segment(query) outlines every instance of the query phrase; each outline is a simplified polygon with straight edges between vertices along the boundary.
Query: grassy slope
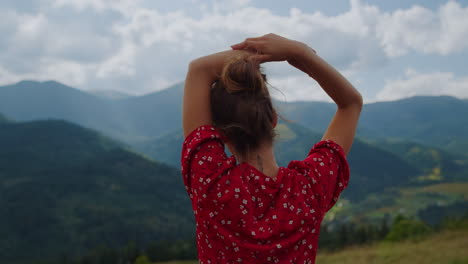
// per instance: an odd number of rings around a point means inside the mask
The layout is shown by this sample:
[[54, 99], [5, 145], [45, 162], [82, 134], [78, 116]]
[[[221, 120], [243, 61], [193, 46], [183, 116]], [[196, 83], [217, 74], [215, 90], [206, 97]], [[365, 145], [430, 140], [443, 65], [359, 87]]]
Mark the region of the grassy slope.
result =
[[[445, 231], [431, 236], [418, 242], [408, 241], [397, 243], [380, 242], [372, 245], [355, 247], [351, 247], [335, 253], [319, 253], [316, 260], [318, 264], [401, 264], [421, 264], [425, 263], [438, 264], [468, 264], [468, 252], [465, 247], [468, 243], [468, 230], [455, 230], [453, 231]], [[194, 264], [199, 263], [196, 261], [173, 261], [169, 262], [160, 262], [157, 264]]]
[[449, 205], [459, 201], [468, 201], [468, 182], [454, 182], [452, 183], [440, 183], [419, 187], [398, 188], [394, 190], [390, 190], [377, 194], [370, 195], [364, 200], [357, 203], [352, 203], [346, 199], [340, 198], [339, 202], [329, 211], [325, 217], [325, 222], [336, 218], [343, 219], [348, 216], [353, 216], [353, 219], [358, 220], [366, 219], [373, 220], [380, 220], [386, 213], [394, 215], [394, 216], [400, 212], [410, 216], [416, 216], [419, 210], [423, 209], [430, 205], [439, 204]]

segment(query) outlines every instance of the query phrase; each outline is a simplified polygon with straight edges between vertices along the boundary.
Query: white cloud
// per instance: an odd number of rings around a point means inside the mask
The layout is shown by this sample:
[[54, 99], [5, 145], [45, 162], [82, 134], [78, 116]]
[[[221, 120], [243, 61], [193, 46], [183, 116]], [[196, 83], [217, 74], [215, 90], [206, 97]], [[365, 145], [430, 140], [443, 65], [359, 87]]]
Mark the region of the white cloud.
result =
[[39, 64], [38, 65], [38, 70], [34, 72], [19, 73], [13, 73], [6, 68], [0, 65], [0, 83], [8, 84], [18, 82], [22, 80], [35, 80], [39, 81], [56, 80], [66, 80], [66, 84], [79, 87], [85, 85], [87, 81], [87, 71], [92, 71], [92, 69], [87, 68], [80, 64], [74, 62], [57, 60], [59, 61], [50, 61], [46, 59]]
[[418, 72], [413, 69], [407, 69], [404, 78], [386, 81], [384, 88], [376, 95], [376, 101], [383, 101], [394, 100], [417, 95], [447, 95], [464, 98], [468, 98], [468, 77], [456, 77], [452, 72], [438, 72], [422, 73]]
[[49, 0], [53, 3], [51, 5], [55, 8], [65, 7], [69, 6], [78, 10], [79, 11], [85, 11], [89, 8], [98, 12], [104, 12], [108, 10], [114, 10], [119, 12], [123, 14], [126, 14], [131, 12], [141, 4], [141, 0]]
[[437, 12], [431, 10], [420, 6], [415, 6], [406, 10], [398, 10], [393, 13], [384, 13], [378, 21], [376, 32], [381, 44], [386, 52], [390, 56], [400, 56], [406, 54], [411, 50], [424, 53], [446, 55], [465, 50], [468, 46], [468, 7], [462, 8], [460, 4], [454, 1], [450, 1], [440, 7]]
[[[0, 49], [0, 85], [23, 78], [52, 79], [86, 89], [112, 89], [141, 94], [161, 89], [184, 78], [188, 62], [197, 57], [225, 49], [247, 37], [261, 35], [272, 32], [303, 41], [314, 47], [324, 59], [350, 76], [357, 72], [368, 71], [381, 67], [394, 57], [414, 52], [429, 54], [450, 54], [466, 51], [468, 46], [468, 9], [453, 1], [447, 2], [435, 11], [418, 6], [393, 12], [384, 12], [375, 6], [355, 0], [351, 0], [351, 9], [338, 15], [326, 15], [320, 12], [308, 13], [295, 8], [291, 9], [288, 15], [278, 15], [271, 10], [252, 7], [250, 0], [196, 1], [186, 1], [190, 9], [199, 9], [200, 16], [189, 16], [185, 11], [165, 12], [148, 7], [154, 1], [134, 0], [50, 0], [33, 14], [10, 9], [0, 9], [0, 15], [3, 20], [0, 26]], [[285, 64], [271, 65], [266, 66], [272, 84], [283, 91], [288, 100], [331, 100], [313, 81]]]
[[333, 102], [330, 98], [316, 82], [307, 75], [290, 75], [285, 77], [279, 78], [274, 77], [269, 79], [268, 83], [272, 86], [269, 88], [271, 96], [280, 101], [324, 101]]

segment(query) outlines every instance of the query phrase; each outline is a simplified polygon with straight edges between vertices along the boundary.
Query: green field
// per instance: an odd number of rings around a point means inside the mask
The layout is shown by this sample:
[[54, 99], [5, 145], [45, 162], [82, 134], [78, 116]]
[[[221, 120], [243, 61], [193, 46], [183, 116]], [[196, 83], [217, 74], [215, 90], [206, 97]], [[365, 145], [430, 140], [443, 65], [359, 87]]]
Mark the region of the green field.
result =
[[[335, 253], [319, 253], [316, 260], [316, 264], [413, 264], [421, 264], [425, 263], [438, 264], [468, 264], [468, 251], [466, 245], [468, 245], [468, 230], [448, 230], [433, 235], [425, 239], [416, 242], [412, 241], [406, 241], [397, 243], [381, 242], [366, 246], [361, 246], [351, 247]], [[156, 264], [197, 264], [197, 261], [172, 261], [170, 262], [160, 262]]]
[[341, 198], [333, 208], [329, 211], [325, 217], [325, 221], [329, 221], [338, 218], [342, 218], [353, 214], [355, 220], [366, 219], [380, 219], [386, 214], [396, 215], [398, 213], [402, 213], [408, 216], [416, 216], [419, 211], [424, 209], [431, 205], [439, 204], [440, 205], [450, 205], [460, 201], [468, 201], [468, 182], [453, 182], [451, 183], [440, 183], [419, 187], [408, 187], [404, 188], [390, 189], [380, 193], [375, 194], [371, 194], [363, 200], [357, 203], [352, 203], [348, 200]]

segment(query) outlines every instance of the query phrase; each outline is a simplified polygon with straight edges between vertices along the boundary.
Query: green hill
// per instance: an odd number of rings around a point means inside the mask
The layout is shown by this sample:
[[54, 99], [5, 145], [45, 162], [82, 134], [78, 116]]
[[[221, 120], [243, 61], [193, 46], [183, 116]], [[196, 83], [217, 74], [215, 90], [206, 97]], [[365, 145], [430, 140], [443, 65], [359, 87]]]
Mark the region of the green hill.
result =
[[117, 101], [118, 107], [125, 109], [131, 122], [132, 126], [141, 138], [146, 139], [152, 139], [175, 130], [182, 128], [182, 107], [183, 83], [180, 83], [163, 90], [141, 96], [133, 97]]
[[0, 114], [0, 123], [5, 123], [10, 121], [1, 113]]
[[[413, 178], [418, 176], [421, 172], [397, 156], [391, 153], [368, 144], [356, 137], [350, 152], [347, 157], [350, 166], [351, 178], [349, 186], [343, 193], [343, 197], [356, 201], [364, 199], [369, 193], [377, 193], [388, 187], [404, 186], [410, 183]], [[280, 138], [275, 149], [280, 164], [286, 164], [291, 160], [297, 159], [301, 160], [305, 158], [312, 145], [320, 140], [322, 135], [311, 131], [297, 124], [289, 123], [287, 125], [289, 131], [284, 139]], [[279, 133], [284, 130], [284, 126], [279, 126]]]
[[[466, 136], [468, 129], [468, 119], [458, 118], [468, 115], [468, 101], [448, 96], [415, 96], [394, 101], [365, 104], [360, 118], [357, 135], [363, 138], [381, 139], [386, 138], [402, 139], [436, 147], [468, 156], [468, 140]], [[332, 117], [336, 108], [334, 104], [321, 102], [276, 102], [279, 111], [288, 118], [316, 131], [324, 131]]]
[[31, 260], [53, 258], [63, 253], [69, 256], [82, 254], [102, 244], [111, 247], [121, 247], [132, 240], [140, 246], [162, 239], [190, 238], [194, 236], [195, 228], [193, 215], [190, 202], [183, 186], [180, 171], [125, 149], [122, 144], [103, 136], [97, 132], [60, 120], [41, 121], [0, 124], [0, 216], [0, 259], [6, 263], [31, 263]]
[[358, 223], [367, 222], [377, 222], [387, 216], [395, 216], [398, 214], [419, 218], [429, 223], [436, 223], [442, 218], [446, 216], [455, 216], [461, 213], [465, 213], [468, 206], [468, 182], [449, 182], [428, 184], [419, 186], [389, 187], [379, 192], [368, 194], [364, 199], [357, 201], [350, 200], [345, 197], [340, 198], [336, 206], [329, 211], [325, 218], [325, 222], [337, 222], [350, 221]]
[[398, 140], [385, 139], [381, 140], [376, 140], [369, 142], [373, 145], [383, 149], [401, 157], [410, 164], [422, 170], [424, 174], [417, 181], [435, 181], [435, 182], [443, 180], [468, 180], [467, 176], [468, 170], [468, 157], [453, 154], [435, 147], [428, 146], [412, 142]]

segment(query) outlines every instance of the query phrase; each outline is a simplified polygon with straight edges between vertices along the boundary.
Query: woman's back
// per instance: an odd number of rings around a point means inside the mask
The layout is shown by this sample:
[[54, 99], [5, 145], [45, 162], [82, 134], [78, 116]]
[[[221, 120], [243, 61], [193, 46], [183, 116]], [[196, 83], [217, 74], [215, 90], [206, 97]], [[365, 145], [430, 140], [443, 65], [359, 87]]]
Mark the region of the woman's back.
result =
[[324, 215], [335, 203], [343, 189], [349, 184], [349, 168], [342, 148], [333, 141], [322, 141], [315, 144], [305, 159], [301, 161], [291, 161], [287, 167], [280, 167], [275, 181], [274, 180], [246, 162], [237, 164], [235, 156], [228, 157], [225, 153], [221, 134], [212, 125], [203, 125], [191, 132], [184, 141], [181, 160], [184, 183], [191, 199], [197, 225], [197, 244], [200, 263], [314, 263], [317, 250], [320, 225]]
[[[336, 202], [340, 194], [349, 183], [349, 167], [345, 156], [351, 148], [362, 106], [362, 98], [358, 91], [339, 73], [322, 59], [307, 45], [272, 34], [256, 38], [251, 38], [232, 46], [235, 51], [224, 51], [196, 59], [190, 63], [184, 88], [183, 125], [185, 139], [181, 156], [183, 180], [187, 191], [191, 199], [197, 225], [196, 236], [200, 263], [314, 263], [317, 250], [320, 224], [325, 214]], [[287, 167], [280, 167], [275, 178], [277, 166], [273, 152], [273, 146], [277, 116], [266, 85], [266, 78], [259, 68], [260, 63], [284, 60], [316, 80], [337, 105], [337, 110], [322, 138], [302, 161], [291, 161]], [[227, 157], [224, 151], [225, 143], [235, 156]], [[268, 164], [263, 174], [259, 169], [263, 165]]]

